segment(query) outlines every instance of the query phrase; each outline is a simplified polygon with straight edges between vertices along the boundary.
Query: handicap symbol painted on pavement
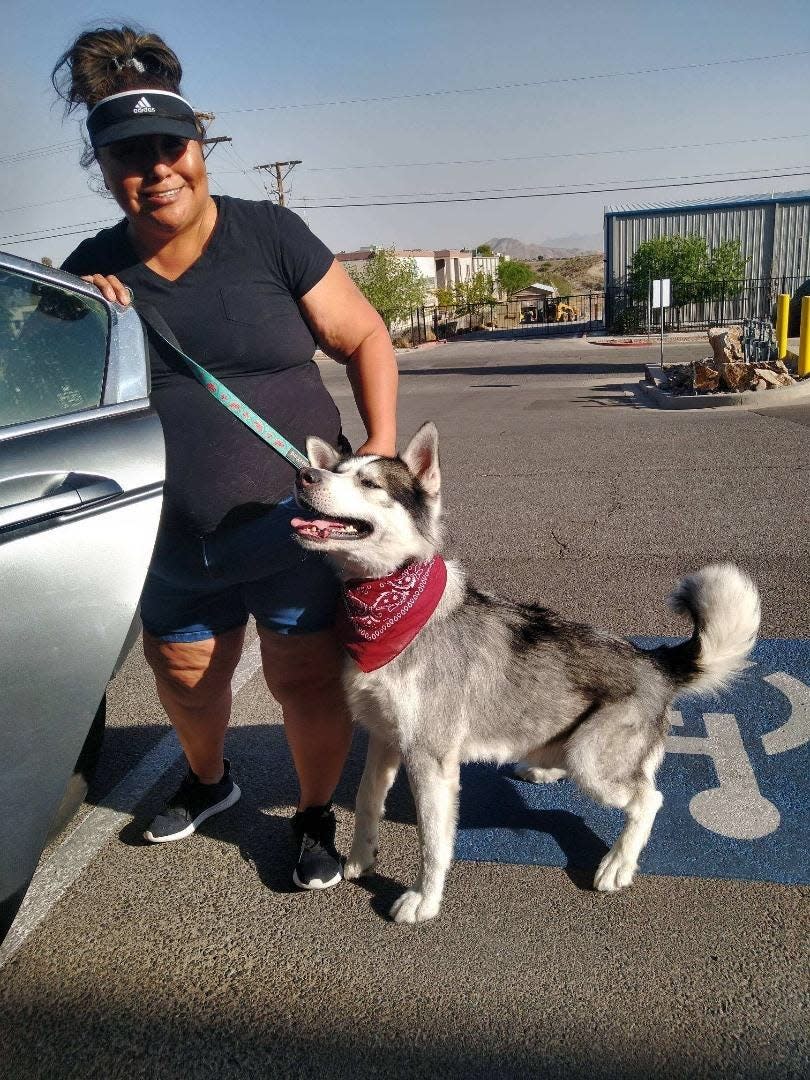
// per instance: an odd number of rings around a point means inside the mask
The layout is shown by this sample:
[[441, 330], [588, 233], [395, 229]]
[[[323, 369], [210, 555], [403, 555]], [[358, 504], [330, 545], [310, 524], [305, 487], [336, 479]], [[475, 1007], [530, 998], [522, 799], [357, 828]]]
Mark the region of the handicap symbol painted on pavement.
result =
[[[671, 727], [657, 781], [665, 799], [639, 867], [642, 873], [810, 883], [810, 830], [808, 826], [810, 758], [810, 641], [778, 639], [758, 642], [747, 670], [730, 689], [718, 695], [676, 700], [669, 712]], [[534, 786], [513, 778], [510, 768], [475, 764], [463, 766], [460, 820], [456, 857], [463, 860], [594, 867], [621, 830], [622, 813], [595, 805], [568, 781]], [[660, 638], [636, 638], [641, 647], [653, 647], [666, 641]]]

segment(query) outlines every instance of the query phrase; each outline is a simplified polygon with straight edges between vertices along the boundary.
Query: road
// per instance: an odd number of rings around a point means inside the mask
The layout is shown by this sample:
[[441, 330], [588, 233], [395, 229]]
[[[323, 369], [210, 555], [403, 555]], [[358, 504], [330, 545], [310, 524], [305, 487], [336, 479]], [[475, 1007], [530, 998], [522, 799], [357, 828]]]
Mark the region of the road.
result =
[[[184, 843], [151, 846], [139, 834], [183, 770], [137, 649], [110, 691], [110, 724], [99, 774], [76, 830], [49, 848], [40, 869], [42, 906], [0, 972], [0, 1070], [6, 1080], [37, 1078], [406, 1077], [800, 1077], [810, 1069], [806, 950], [807, 890], [795, 868], [807, 868], [807, 840], [794, 825], [803, 806], [806, 748], [810, 574], [807, 528], [810, 405], [690, 411], [656, 411], [631, 392], [653, 350], [600, 347], [586, 340], [459, 342], [401, 356], [401, 427], [404, 439], [428, 417], [439, 427], [450, 548], [480, 585], [628, 635], [672, 637], [685, 629], [663, 602], [677, 576], [707, 562], [731, 558], [755, 576], [764, 597], [759, 682], [700, 713], [675, 712], [665, 770], [682, 766], [699, 790], [717, 786], [780, 808], [765, 839], [734, 837], [746, 815], [732, 812], [718, 832], [699, 823], [672, 777], [672, 804], [686, 816], [666, 818], [631, 891], [598, 896], [588, 886], [612, 820], [605, 823], [562, 785], [530, 790], [504, 772], [476, 766], [463, 777], [462, 828], [441, 917], [416, 929], [394, 926], [383, 914], [415, 870], [413, 806], [403, 782], [392, 791], [377, 875], [322, 894], [300, 894], [290, 887], [287, 824], [296, 788], [277, 713], [256, 669], [255, 638], [249, 639], [227, 748], [244, 794], [240, 804]], [[346, 849], [364, 747], [359, 734], [337, 798], [339, 845]], [[328, 362], [321, 366], [355, 443], [362, 435], [343, 372]], [[679, 360], [706, 354], [703, 344], [666, 347]], [[728, 749], [736, 733], [746, 744], [735, 758]], [[783, 703], [770, 719], [767, 692]]]

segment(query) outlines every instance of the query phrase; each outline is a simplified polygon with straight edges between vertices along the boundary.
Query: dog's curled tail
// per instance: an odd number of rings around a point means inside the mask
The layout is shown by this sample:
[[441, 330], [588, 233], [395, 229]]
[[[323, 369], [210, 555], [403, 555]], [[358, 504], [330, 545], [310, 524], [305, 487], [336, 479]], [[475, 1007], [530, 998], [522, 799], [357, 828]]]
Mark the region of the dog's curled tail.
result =
[[757, 587], [749, 577], [731, 563], [708, 566], [681, 580], [669, 598], [669, 606], [676, 612], [689, 615], [696, 626], [692, 638], [676, 646], [656, 650], [659, 660], [682, 693], [700, 693], [720, 690], [744, 668], [746, 660], [754, 645], [760, 621], [760, 601]]

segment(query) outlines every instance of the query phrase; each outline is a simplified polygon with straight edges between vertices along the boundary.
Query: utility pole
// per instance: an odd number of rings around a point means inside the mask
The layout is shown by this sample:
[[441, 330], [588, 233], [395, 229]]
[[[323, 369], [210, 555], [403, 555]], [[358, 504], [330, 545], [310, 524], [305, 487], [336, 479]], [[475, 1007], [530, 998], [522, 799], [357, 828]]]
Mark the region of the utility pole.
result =
[[[201, 143], [205, 146], [210, 146], [212, 149], [204, 155], [206, 159], [211, 153], [214, 146], [221, 143], [232, 142], [232, 138], [227, 136], [204, 138]], [[215, 114], [206, 112], [196, 111], [195, 115], [198, 120], [206, 123], [210, 123], [216, 119]]]
[[[232, 137], [222, 136], [217, 137], [202, 139], [203, 145], [213, 147], [217, 144], [228, 142], [227, 143], [232, 142]], [[206, 159], [210, 155], [211, 151], [210, 149], [205, 155]]]
[[[211, 152], [218, 143], [232, 143], [233, 139], [228, 135], [218, 135], [214, 138], [204, 138], [201, 145], [212, 147], [205, 155], [206, 160], [210, 156]], [[217, 118], [213, 112], [194, 112], [194, 116], [205, 124], [209, 124]]]
[[[295, 166], [302, 163], [301, 159], [291, 161], [280, 161], [254, 166], [255, 170], [269, 173], [274, 172], [274, 183], [275, 191], [271, 192], [265, 187], [271, 197], [275, 195], [279, 205], [285, 206], [285, 196], [283, 184], [285, 180]], [[282, 168], [286, 167], [286, 172], [282, 175]]]

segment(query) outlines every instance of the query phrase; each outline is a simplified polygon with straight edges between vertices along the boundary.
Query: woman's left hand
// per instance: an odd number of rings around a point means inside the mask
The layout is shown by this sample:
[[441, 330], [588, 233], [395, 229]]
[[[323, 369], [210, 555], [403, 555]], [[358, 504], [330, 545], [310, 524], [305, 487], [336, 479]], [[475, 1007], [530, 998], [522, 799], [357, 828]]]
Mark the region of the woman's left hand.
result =
[[370, 438], [353, 452], [358, 455], [365, 454], [370, 454], [388, 457], [392, 457], [396, 456], [396, 448], [393, 442]]

